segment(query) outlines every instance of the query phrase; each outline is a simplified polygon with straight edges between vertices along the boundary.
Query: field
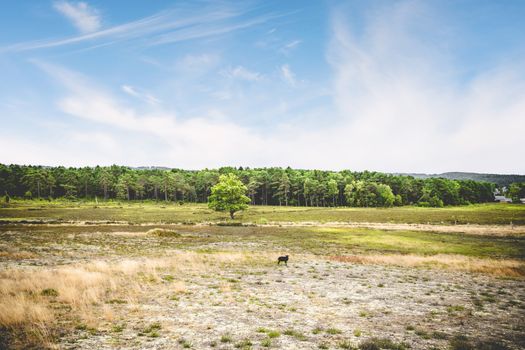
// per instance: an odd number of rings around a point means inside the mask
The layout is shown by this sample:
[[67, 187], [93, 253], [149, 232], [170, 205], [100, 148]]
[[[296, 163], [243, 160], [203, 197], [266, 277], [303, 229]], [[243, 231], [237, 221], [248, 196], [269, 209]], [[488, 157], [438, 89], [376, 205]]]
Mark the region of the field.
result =
[[[340, 208], [265, 206], [253, 206], [247, 211], [235, 215], [238, 222], [263, 224], [274, 222], [282, 223], [286, 222], [343, 223], [363, 223], [436, 224], [525, 225], [525, 206], [519, 205], [491, 204], [474, 205], [439, 208], [423, 208], [410, 206], [387, 208]], [[225, 213], [211, 211], [205, 204], [187, 204], [183, 205], [160, 202], [103, 202], [97, 203], [91, 202], [43, 201], [12, 201], [8, 208], [0, 208], [0, 220], [53, 221], [59, 222], [70, 221], [118, 221], [137, 224], [148, 223], [194, 223], [228, 221], [230, 217]]]
[[[179, 205], [159, 203], [87, 203], [20, 201], [0, 209], [0, 348], [129, 349], [434, 349], [523, 349], [525, 345], [525, 205], [480, 205], [437, 209], [406, 207], [387, 209], [253, 207], [230, 221], [226, 214], [212, 212], [203, 205]], [[290, 255], [288, 265], [277, 265], [277, 256]]]

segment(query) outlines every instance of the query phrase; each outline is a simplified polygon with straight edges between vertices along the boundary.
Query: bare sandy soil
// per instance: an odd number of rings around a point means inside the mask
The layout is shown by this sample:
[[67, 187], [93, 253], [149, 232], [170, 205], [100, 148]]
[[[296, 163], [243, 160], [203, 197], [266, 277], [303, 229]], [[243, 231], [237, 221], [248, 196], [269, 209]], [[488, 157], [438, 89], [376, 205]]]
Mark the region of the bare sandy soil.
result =
[[[30, 287], [35, 302], [53, 312], [54, 316], [46, 321], [59, 331], [54, 346], [65, 349], [266, 349], [351, 349], [374, 337], [390, 339], [393, 349], [450, 349], [458, 335], [466, 336], [472, 347], [463, 349], [476, 349], [476, 341], [497, 346], [483, 349], [525, 349], [525, 280], [518, 278], [503, 278], [490, 275], [440, 270], [436, 268], [420, 268], [335, 261], [333, 257], [303, 253], [292, 254], [288, 266], [276, 264], [279, 241], [273, 246], [260, 242], [209, 240], [207, 233], [198, 230], [163, 239], [141, 230], [130, 231], [54, 233], [51, 227], [48, 233], [25, 233], [10, 231], [4, 232], [4, 248], [22, 247], [24, 254], [0, 258], [0, 291], [10, 296], [9, 287], [25, 294]], [[191, 240], [197, 243], [181, 249], [180, 241]]]
[[[116, 347], [124, 349], [178, 349], [189, 343], [195, 349], [211, 348], [230, 349], [241, 346], [243, 340], [249, 340], [254, 348], [261, 348], [265, 339], [271, 339], [271, 347], [283, 349], [313, 349], [322, 346], [337, 348], [344, 340], [357, 345], [361, 339], [372, 336], [385, 337], [408, 344], [414, 349], [447, 349], [450, 338], [457, 334], [463, 334], [474, 339], [496, 339], [514, 349], [525, 347], [524, 310], [525, 286], [523, 282], [498, 280], [488, 277], [430, 271], [347, 264], [293, 257], [289, 266], [247, 267], [233, 265], [228, 269], [197, 275], [175, 276], [185, 287], [180, 292], [180, 283], [163, 281], [161, 286], [149, 285], [137, 301], [113, 307], [115, 324], [126, 324], [122, 332], [100, 331], [90, 335], [87, 331], [77, 331], [65, 338], [62, 347], [74, 349], [108, 349]], [[157, 322], [160, 326], [158, 336], [141, 332]], [[261, 328], [276, 331], [281, 335], [271, 338]]]

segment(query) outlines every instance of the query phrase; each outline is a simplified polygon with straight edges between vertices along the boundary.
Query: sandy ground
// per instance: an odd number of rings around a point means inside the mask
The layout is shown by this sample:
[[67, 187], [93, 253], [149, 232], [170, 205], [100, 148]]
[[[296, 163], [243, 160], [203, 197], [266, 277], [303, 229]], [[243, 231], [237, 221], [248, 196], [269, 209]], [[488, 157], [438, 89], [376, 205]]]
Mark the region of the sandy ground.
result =
[[[205, 238], [190, 249], [180, 249], [168, 240], [160, 240], [144, 232], [130, 232], [121, 229], [110, 233], [65, 233], [55, 238], [52, 231], [42, 235], [9, 231], [4, 233], [6, 247], [24, 249], [20, 256], [11, 255], [9, 259], [0, 259], [0, 270], [15, 269], [37, 272], [71, 267], [80, 268], [86, 264], [130, 265], [138, 270], [124, 279], [116, 279], [120, 296], [108, 295], [92, 305], [89, 323], [58, 302], [60, 297], [49, 297], [50, 306], [59, 311], [58, 322], [66, 330], [57, 341], [61, 349], [264, 349], [339, 349], [349, 344], [354, 346], [371, 337], [387, 338], [412, 349], [449, 349], [452, 338], [463, 334], [473, 341], [496, 341], [510, 349], [525, 349], [525, 280], [495, 277], [490, 275], [432, 269], [335, 261], [328, 256], [292, 254], [288, 266], [277, 265], [275, 253], [280, 247], [269, 247], [254, 241], [207, 242]], [[174, 259], [189, 252], [207, 258], [189, 265], [162, 265], [149, 276], [154, 259]], [[206, 236], [191, 232], [176, 239], [199, 239]], [[253, 256], [253, 260], [236, 260], [239, 254]]]
[[[495, 339], [508, 345], [512, 349], [522, 349], [525, 345], [524, 311], [525, 281], [500, 280], [485, 276], [376, 266], [354, 265], [307, 257], [296, 257], [291, 260], [289, 266], [246, 267], [233, 265], [221, 271], [211, 268], [209, 272], [176, 276], [176, 281], [166, 281], [148, 286], [136, 302], [111, 306], [115, 315], [113, 323], [125, 325], [122, 332], [103, 331], [104, 327], [94, 335], [79, 330], [68, 336], [61, 345], [71, 349], [177, 349], [191, 343], [191, 347], [197, 349], [211, 348], [226, 349], [243, 348], [240, 343], [247, 338], [255, 349], [262, 348], [265, 340], [271, 338], [259, 328], [277, 331], [280, 335], [271, 339], [271, 347], [282, 349], [314, 349], [325, 345], [329, 348], [338, 348], [342, 340], [357, 344], [360, 340], [373, 336], [386, 337], [398, 342], [405, 342], [415, 349], [448, 349], [449, 338], [460, 333], [474, 339]], [[159, 322], [158, 336], [141, 334], [147, 326]], [[220, 342], [223, 336], [231, 337], [231, 342]], [[286, 330], [293, 330], [292, 335], [285, 335]], [[185, 289], [180, 291], [181, 282]]]

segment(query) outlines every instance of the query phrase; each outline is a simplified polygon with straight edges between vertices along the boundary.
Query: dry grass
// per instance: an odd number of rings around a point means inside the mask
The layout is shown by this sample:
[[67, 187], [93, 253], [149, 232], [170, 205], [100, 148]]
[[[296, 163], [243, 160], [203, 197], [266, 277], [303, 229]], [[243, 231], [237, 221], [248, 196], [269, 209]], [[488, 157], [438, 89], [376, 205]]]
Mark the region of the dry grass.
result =
[[[162, 282], [162, 275], [168, 271], [176, 280], [168, 286], [173, 293], [184, 293], [187, 287], [181, 279], [189, 274], [207, 272], [225, 265], [250, 263], [259, 257], [251, 254], [225, 252], [210, 254], [176, 251], [169, 258], [122, 260], [117, 262], [97, 261], [86, 264], [53, 268], [8, 269], [0, 272], [0, 328], [28, 339], [21, 339], [24, 343], [35, 342], [41, 344], [51, 344], [54, 332], [58, 326], [57, 312], [63, 309], [70, 309], [69, 320], [76, 320], [95, 328], [103, 321], [112, 321], [114, 317], [113, 311], [107, 303], [113, 300], [122, 300], [128, 303], [139, 303], [138, 299], [145, 294], [143, 289], [149, 284]], [[60, 325], [64, 328], [64, 321]]]
[[177, 231], [167, 229], [159, 228], [155, 228], [147, 231], [148, 236], [149, 235], [152, 235], [160, 237], [180, 237], [180, 233], [176, 232]]
[[506, 277], [525, 277], [525, 264], [523, 261], [510, 259], [482, 259], [463, 256], [442, 254], [431, 256], [392, 254], [385, 255], [379, 254], [373, 255], [359, 255], [337, 256], [331, 256], [329, 260], [362, 264], [367, 264], [390, 265], [405, 267], [438, 267], [443, 269], [481, 273], [485, 273], [497, 276]]
[[291, 222], [272, 222], [260, 226], [300, 227], [326, 227], [349, 228], [365, 228], [381, 230], [398, 231], [416, 231], [425, 232], [448, 233], [461, 233], [471, 235], [477, 235], [503, 237], [521, 237], [525, 235], [525, 226], [513, 225], [490, 225], [468, 224], [451, 225], [451, 224], [421, 224], [389, 223], [359, 222], [356, 223], [346, 222], [301, 222], [297, 223]]
[[35, 257], [37, 256], [33, 253], [27, 251], [23, 251], [16, 250], [12, 251], [0, 251], [0, 260], [17, 260], [30, 259]]

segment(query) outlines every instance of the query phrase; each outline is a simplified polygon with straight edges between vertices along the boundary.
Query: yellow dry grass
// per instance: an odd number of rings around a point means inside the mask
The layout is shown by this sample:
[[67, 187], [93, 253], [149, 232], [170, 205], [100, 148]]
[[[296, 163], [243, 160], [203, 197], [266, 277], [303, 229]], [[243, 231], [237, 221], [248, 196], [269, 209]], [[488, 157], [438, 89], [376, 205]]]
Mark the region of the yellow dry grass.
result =
[[[98, 322], [114, 320], [114, 312], [107, 302], [113, 300], [124, 300], [130, 303], [139, 299], [147, 284], [156, 283], [162, 280], [162, 273], [168, 272], [177, 279], [192, 273], [210, 272], [227, 264], [243, 264], [258, 258], [252, 254], [229, 252], [206, 254], [177, 251], [171, 257], [120, 260], [115, 262], [101, 261], [62, 267], [12, 268], [0, 271], [0, 328], [14, 331], [36, 339], [31, 340], [44, 344], [49, 341], [55, 324], [55, 310], [57, 305], [63, 305], [71, 308], [70, 316], [92, 327], [96, 327]], [[179, 279], [170, 284], [170, 290], [180, 294], [186, 291], [186, 285]]]
[[442, 269], [480, 273], [485, 273], [497, 276], [506, 277], [525, 277], [525, 264], [523, 261], [510, 259], [485, 259], [475, 258], [458, 255], [452, 255], [442, 254], [431, 256], [392, 254], [385, 255], [379, 254], [371, 255], [330, 256], [330, 259], [335, 261], [365, 264], [392, 265], [406, 267], [438, 267]]
[[9, 251], [0, 251], [0, 259], [11, 260], [17, 260], [30, 259], [35, 257], [37, 256], [33, 253], [26, 251], [18, 251], [20, 250], [11, 251], [7, 250]]

